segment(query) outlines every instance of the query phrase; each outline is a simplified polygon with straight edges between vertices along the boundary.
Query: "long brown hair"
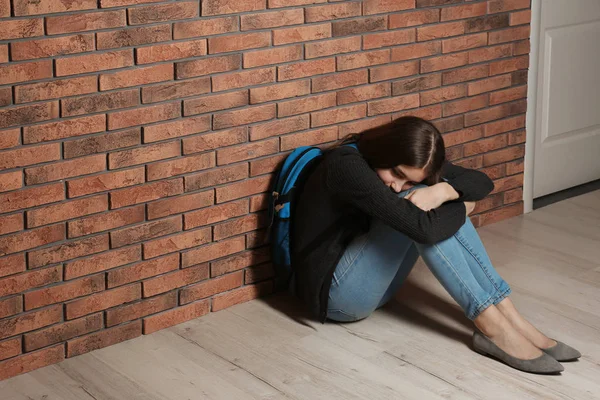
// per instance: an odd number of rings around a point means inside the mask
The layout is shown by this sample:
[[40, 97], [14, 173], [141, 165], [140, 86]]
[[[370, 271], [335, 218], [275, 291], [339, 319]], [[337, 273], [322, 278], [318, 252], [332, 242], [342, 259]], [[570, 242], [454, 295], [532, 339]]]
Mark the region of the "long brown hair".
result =
[[424, 168], [427, 178], [422, 182], [428, 185], [432, 185], [441, 181], [441, 171], [445, 156], [445, 148], [442, 136], [437, 128], [430, 122], [415, 116], [403, 116], [383, 125], [371, 128], [362, 132], [347, 135], [338, 143], [327, 150], [331, 150], [345, 143], [356, 142], [358, 149], [371, 168], [391, 168], [401, 164], [416, 168]]

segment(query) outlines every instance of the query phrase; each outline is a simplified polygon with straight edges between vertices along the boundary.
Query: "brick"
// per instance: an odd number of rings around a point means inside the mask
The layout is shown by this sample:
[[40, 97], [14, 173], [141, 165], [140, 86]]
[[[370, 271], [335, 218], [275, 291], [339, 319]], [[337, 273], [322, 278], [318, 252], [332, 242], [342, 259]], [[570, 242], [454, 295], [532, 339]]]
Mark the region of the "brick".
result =
[[268, 104], [268, 105], [249, 107], [244, 109], [219, 113], [213, 115], [213, 129], [220, 129], [252, 123], [271, 119], [275, 117], [275, 104]]
[[[309, 116], [305, 114], [293, 117], [274, 120], [261, 124], [254, 125], [249, 128], [250, 140], [253, 141], [297, 131], [303, 130], [309, 128]], [[184, 151], [185, 149], [185, 141], [184, 143]]]
[[128, 266], [108, 271], [107, 276], [107, 288], [112, 288], [155, 276], [173, 271], [179, 269], [179, 254], [172, 254], [168, 256], [138, 263]]
[[108, 115], [108, 129], [110, 130], [119, 129], [142, 124], [146, 124], [165, 120], [177, 118], [181, 116], [181, 108], [179, 102], [174, 102], [170, 103], [165, 103], [157, 105], [116, 112], [114, 112]]
[[358, 68], [369, 66], [390, 63], [390, 53], [389, 49], [384, 49], [382, 50], [368, 51], [335, 57], [337, 58], [337, 70], [341, 71]]
[[213, 297], [212, 304], [212, 311], [218, 311], [228, 307], [260, 297], [270, 293], [273, 291], [273, 285], [271, 281], [267, 281], [253, 285], [247, 285], [241, 288]]
[[228, 0], [202, 0], [202, 16], [235, 13], [262, 10], [266, 8], [266, 0], [252, 0], [240, 1], [233, 4]]
[[41, 186], [7, 193], [0, 195], [0, 213], [5, 213], [22, 209], [34, 207], [45, 204], [61, 201], [65, 199], [64, 192], [64, 188], [62, 183], [56, 183], [54, 184]]
[[24, 229], [23, 214], [12, 214], [10, 215], [0, 216], [0, 234], [4, 235], [5, 234], [12, 233], [20, 231]]
[[44, 121], [58, 117], [58, 104], [57, 100], [52, 102], [42, 103], [8, 108], [0, 109], [0, 128], [4, 128], [19, 125], [21, 125]]
[[465, 159], [455, 162], [455, 164], [465, 168], [478, 169], [482, 168], [483, 163], [482, 158], [482, 156], [477, 156]]
[[207, 300], [196, 302], [157, 314], [143, 319], [143, 330], [144, 334], [150, 334], [159, 330], [182, 323], [183, 322], [198, 318], [209, 313], [210, 311], [210, 302]]
[[469, 64], [493, 60], [500, 58], [511, 57], [512, 53], [512, 45], [503, 45], [483, 48], [469, 51]]
[[366, 15], [384, 13], [390, 12], [401, 11], [415, 8], [415, 0], [365, 0], [363, 3], [363, 13]]
[[5, 300], [0, 300], [0, 318], [8, 317], [22, 312], [22, 295], [10, 297], [3, 299]]
[[4, 107], [12, 104], [12, 91], [10, 87], [6, 87], [4, 88], [0, 88], [0, 106]]
[[58, 324], [35, 332], [27, 333], [24, 336], [24, 349], [28, 352], [57, 343], [65, 341], [74, 337], [79, 336], [102, 329], [102, 313], [96, 313], [83, 318], [78, 319]]
[[0, 362], [0, 379], [7, 379], [17, 375], [26, 373], [42, 367], [58, 363], [64, 360], [65, 349], [63, 344], [62, 344], [47, 348], [34, 352], [25, 354]]
[[494, 105], [511, 101], [527, 97], [527, 86], [520, 86], [496, 92], [490, 94], [490, 105]]
[[506, 165], [506, 174], [509, 175], [513, 175], [524, 172], [524, 161], [525, 160], [521, 159], [520, 160], [516, 160], [508, 163]]
[[214, 152], [197, 155], [175, 159], [176, 160], [159, 163], [154, 163], [147, 166], [147, 180], [150, 181], [174, 176], [211, 168], [215, 166], [215, 156]]
[[210, 130], [210, 116], [197, 116], [171, 122], [157, 124], [144, 127], [144, 142], [148, 143], [175, 138], [204, 132]]
[[10, 0], [0, 0], [0, 17], [10, 17], [11, 15], [11, 7]]
[[501, 15], [489, 15], [476, 18], [472, 18], [466, 21], [465, 22], [465, 33], [482, 32], [480, 31], [493, 30], [503, 28], [509, 26], [509, 14], [503, 14]]
[[227, 275], [183, 288], [180, 292], [180, 304], [186, 304], [201, 299], [207, 298], [219, 293], [225, 292], [235, 288], [240, 287], [243, 283], [243, 270]]
[[523, 214], [524, 204], [522, 201], [513, 205], [503, 207], [497, 210], [491, 211], [480, 215], [480, 226], [488, 225], [499, 221], [504, 220]]
[[227, 55], [229, 56], [216, 57], [176, 63], [176, 78], [180, 79], [200, 76], [229, 71], [236, 70], [241, 68], [241, 58], [239, 54]]
[[125, 286], [115, 289], [107, 290], [76, 300], [69, 302], [65, 304], [65, 318], [69, 320], [93, 313], [136, 300], [141, 299], [141, 286], [138, 282], [131, 285]]
[[89, 54], [65, 58], [60, 58], [55, 60], [56, 72], [56, 76], [63, 76], [102, 71], [107, 70], [127, 67], [134, 65], [132, 49], [108, 52], [94, 54]]
[[[109, 249], [109, 244], [108, 235], [98, 235], [92, 237], [65, 242], [65, 243], [29, 252], [28, 255], [28, 262], [29, 268], [36, 268], [69, 260], [86, 255], [102, 252]], [[63, 229], [61, 225], [61, 230]]]
[[427, 120], [431, 120], [436, 119], [441, 117], [442, 108], [440, 104], [431, 106], [407, 111], [403, 111], [392, 114], [390, 120], [398, 118], [402, 116], [409, 115], [416, 116]]
[[[44, 29], [43, 18], [31, 18], [29, 19], [15, 19], [3, 21], [0, 27], [0, 40], [4, 40], [25, 38], [29, 38], [44, 35]], [[28, 43], [26, 42], [17, 42], [10, 45], [14, 49], [15, 44], [19, 48], [21, 43]]]
[[172, 141], [168, 142], [148, 145], [127, 150], [110, 153], [108, 157], [110, 169], [116, 169], [150, 162], [179, 156], [181, 151], [180, 143], [176, 141]]
[[[62, 272], [61, 265], [49, 268], [17, 274], [0, 279], [0, 292], [5, 296], [22, 292], [31, 289], [40, 287], [61, 281]], [[1, 323], [10, 321], [0, 321], [0, 339], [11, 336], [20, 332], [9, 333], [5, 335], [13, 326], [9, 323], [5, 326]]]
[[315, 43], [307, 43], [305, 46], [305, 56], [307, 59], [352, 52], [360, 50], [361, 46], [361, 38], [357, 36], [345, 38], [328, 40]]
[[274, 66], [269, 68], [257, 69], [246, 71], [220, 75], [212, 77], [212, 91], [214, 92], [227, 90], [268, 83], [275, 82], [275, 70]]
[[528, 55], [519, 57], [515, 57], [505, 60], [494, 62], [489, 65], [490, 69], [490, 75], [496, 75], [514, 71], [522, 69], [527, 69], [529, 65], [529, 59]]
[[391, 64], [383, 66], [378, 67], [374, 67], [370, 69], [370, 79], [371, 83], [376, 82], [404, 77], [413, 75], [418, 74], [419, 68], [419, 61], [410, 61], [400, 64]]
[[320, 129], [283, 136], [281, 139], [281, 146], [283, 152], [300, 146], [309, 145], [315, 145], [330, 142], [336, 140], [338, 136], [338, 131], [337, 127], [330, 127], [326, 128]]
[[391, 97], [393, 98], [378, 100], [368, 102], [368, 116], [388, 113], [412, 108], [415, 108], [419, 106], [419, 94], [416, 93], [403, 96]]
[[62, 302], [104, 290], [105, 282], [103, 273], [93, 276], [84, 278], [46, 288], [31, 291], [24, 294], [25, 308], [27, 311], [48, 305]]
[[268, 0], [268, 7], [271, 8], [285, 7], [305, 5], [311, 4], [322, 3], [328, 2], [325, 0]]
[[21, 135], [20, 128], [13, 128], [15, 129], [5, 130], [0, 132], [0, 149], [6, 149], [18, 146], [20, 143], [20, 137]]
[[101, 172], [106, 170], [106, 159], [105, 155], [94, 155], [90, 156], [46, 165], [38, 167], [28, 168], [25, 169], [25, 181], [27, 185], [40, 184], [64, 179], [81, 175], [86, 175]]
[[427, 10], [422, 10], [397, 14], [393, 14], [389, 15], [389, 29], [393, 29], [402, 28], [421, 25], [438, 22], [440, 19], [440, 13], [439, 9], [425, 9]]
[[[170, 236], [160, 239], [148, 242], [144, 244], [144, 258], [147, 259], [170, 253], [175, 252], [205, 244], [211, 242], [211, 228], [207, 227]], [[171, 269], [179, 269], [179, 254], [174, 254], [175, 260], [174, 267]], [[141, 278], [135, 278], [136, 281]], [[137, 274], [136, 277], [141, 274]]]
[[[349, 2], [345, 3], [329, 4], [327, 5], [315, 6], [305, 9], [306, 21], [307, 23], [314, 22], [320, 22], [330, 20], [353, 17], [361, 15], [361, 6], [360, 2]], [[294, 24], [302, 23], [305, 21], [301, 20], [298, 22], [294, 22]]]
[[347, 135], [361, 132], [374, 127], [382, 125], [391, 121], [391, 116], [387, 115], [371, 118], [366, 118], [358, 121], [342, 124], [339, 127], [338, 138], [343, 138]]
[[511, 103], [507, 103], [492, 107], [483, 110], [470, 113], [465, 115], [465, 125], [469, 126], [490, 121], [512, 115], [523, 113], [526, 111], [526, 100], [522, 100]]
[[506, 132], [525, 127], [525, 118], [524, 114], [519, 116], [513, 117], [490, 123], [485, 125], [485, 135], [486, 137]]
[[442, 21], [446, 21], [469, 18], [481, 16], [486, 14], [486, 3], [476, 3], [474, 4], [469, 4], [451, 7], [442, 8], [440, 20]]
[[339, 91], [337, 94], [337, 103], [340, 105], [356, 102], [364, 101], [383, 97], [387, 97], [391, 96], [390, 83], [381, 83], [379, 84], [371, 85]]
[[142, 321], [138, 320], [122, 325], [107, 329], [81, 337], [67, 341], [67, 357], [72, 357], [83, 354], [88, 352], [106, 347], [135, 338], [141, 336], [142, 332]]
[[65, 159], [97, 153], [101, 153], [112, 150], [139, 145], [141, 142], [140, 128], [134, 128], [126, 130], [102, 135], [98, 135], [88, 138], [68, 141], [63, 143], [63, 155]]
[[487, 65], [476, 65], [478, 66], [473, 66], [454, 70], [442, 73], [442, 81], [444, 85], [457, 83], [482, 78], [488, 76], [489, 66]]
[[471, 143], [466, 144], [463, 149], [463, 155], [466, 157], [471, 156], [476, 154], [487, 153], [499, 149], [506, 147], [508, 143], [506, 135], [497, 135], [495, 136], [475, 141]]
[[489, 35], [489, 44], [493, 44], [509, 42], [518, 40], [529, 39], [530, 29], [528, 25], [498, 31], [490, 32]]
[[530, 43], [529, 38], [525, 40], [519, 41], [514, 43], [513, 46], [513, 55], [517, 56], [518, 55], [530, 54]]
[[464, 34], [464, 22], [460, 21], [456, 22], [451, 22], [445, 23], [422, 27], [417, 27], [417, 41], [425, 41], [443, 38], [460, 35]]
[[503, 203], [508, 205], [509, 204], [518, 202], [523, 201], [523, 190], [522, 188], [518, 188], [503, 193]]
[[239, 30], [238, 17], [236, 16], [229, 16], [231, 17], [212, 18], [193, 21], [177, 22], [173, 23], [173, 39], [181, 39], [207, 36], [232, 32]]
[[338, 73], [321, 77], [316, 77], [312, 79], [312, 89], [313, 93], [338, 89], [350, 86], [355, 86], [368, 83], [368, 74], [367, 70], [359, 70], [355, 71], [350, 71]]
[[455, 116], [435, 121], [436, 126], [441, 133], [444, 133], [457, 130], [463, 128], [463, 116]]
[[183, 193], [183, 186], [181, 178], [152, 183], [148, 183], [143, 185], [117, 191], [111, 193], [111, 208], [113, 209], [135, 204], [138, 204], [157, 199], [177, 195]]
[[[415, 40], [415, 29], [405, 29], [407, 30], [402, 30], [371, 34], [363, 36], [363, 49], [368, 50], [382, 47], [393, 46], [414, 42]], [[393, 54], [395, 49], [391, 49]], [[394, 61], [394, 57], [392, 54], [392, 58]]]
[[269, 189], [270, 182], [272, 177], [269, 175], [246, 180], [238, 183], [233, 183], [216, 188], [216, 202], [221, 203], [250, 195], [264, 192]]
[[65, 264], [64, 269], [64, 279], [67, 280], [107, 270], [137, 261], [141, 260], [141, 246], [138, 245], [103, 253], [89, 257], [79, 259]]
[[65, 202], [58, 204], [39, 208], [27, 211], [27, 227], [30, 228], [68, 220], [108, 210], [108, 199], [107, 195], [98, 195], [77, 200]]
[[84, 77], [65, 79], [61, 79], [45, 82], [16, 86], [15, 89], [15, 103], [25, 103], [35, 101], [46, 100], [78, 95], [93, 93], [97, 91], [98, 84], [96, 76], [84, 76]]
[[491, 194], [493, 194], [507, 191], [508, 190], [523, 186], [523, 178], [524, 178], [523, 174], [519, 174], [500, 179], [494, 180], [494, 189]]
[[159, 65], [134, 69], [130, 70], [121, 71], [109, 74], [101, 74], [99, 78], [99, 84], [102, 91], [141, 85], [145, 84], [161, 82], [170, 80], [174, 78], [174, 70], [172, 64], [161, 64]]
[[143, 206], [137, 206], [131, 208], [104, 213], [97, 215], [79, 219], [68, 223], [68, 234], [69, 238], [73, 238], [91, 234], [142, 222], [144, 221], [145, 214]]
[[14, 357], [21, 354], [21, 350], [22, 346], [21, 337], [14, 338], [0, 342], [0, 361], [5, 359]]
[[512, 26], [516, 25], [529, 24], [531, 20], [531, 10], [524, 10], [522, 11], [514, 12], [510, 14], [509, 20], [509, 24]]
[[[311, 127], [317, 127], [339, 123], [366, 117], [367, 108], [367, 104], [361, 104], [339, 107], [334, 109], [317, 112], [311, 114]], [[336, 128], [335, 136], [332, 140], [337, 139], [337, 130]]]
[[[494, 180], [505, 176], [505, 164], [499, 164], [494, 166], [481, 169], [481, 172], [485, 173], [490, 179]], [[482, 165], [483, 163], [483, 157], [481, 157], [482, 159]]]
[[487, 95], [478, 95], [480, 96], [475, 96], [464, 99], [443, 104], [442, 107], [442, 113], [444, 117], [460, 114], [471, 111], [487, 107], [488, 105], [488, 100]]
[[261, 50], [249, 52], [244, 52], [243, 57], [244, 68], [256, 67], [289, 62], [303, 59], [303, 45], [293, 45], [291, 46], [284, 46], [271, 49]]
[[[67, 182], [68, 194], [69, 198], [77, 197], [85, 195], [135, 185], [140, 184], [144, 182], [144, 167], [140, 167], [122, 171], [117, 171], [89, 177], [72, 180]], [[62, 184], [61, 191], [62, 193]]]
[[93, 34], [80, 34], [76, 35], [53, 38], [25, 41], [11, 43], [11, 54], [12, 60], [23, 60], [48, 57], [71, 54], [86, 52], [95, 50], [94, 45], [94, 38]]
[[177, 292], [171, 292], [164, 295], [155, 297], [145, 300], [111, 309], [106, 311], [106, 325], [109, 327], [129, 321], [138, 319], [145, 316], [153, 314], [173, 308], [177, 306]]
[[178, 196], [168, 199], [156, 201], [148, 204], [148, 218], [149, 220], [168, 216], [181, 213], [188, 211], [206, 207], [212, 205], [214, 200], [214, 195], [212, 190], [208, 191]]
[[164, 22], [168, 21], [193, 18], [198, 17], [198, 1], [192, 1], [186, 2], [184, 1], [178, 1], [180, 2], [168, 4], [144, 6], [128, 9], [128, 19], [130, 25], [146, 24], [158, 22]]
[[475, 33], [477, 34], [465, 35], [457, 38], [447, 39], [442, 41], [442, 52], [447, 53], [471, 49], [481, 47], [487, 45], [487, 33]]
[[518, 145], [520, 146], [509, 147], [505, 149], [498, 151], [492, 153], [484, 154], [484, 165], [488, 166], [508, 161], [515, 160], [513, 159], [524, 157], [525, 150], [524, 145]]
[[336, 93], [327, 93], [325, 94], [302, 98], [302, 99], [286, 101], [278, 104], [278, 117], [282, 117], [309, 112], [326, 108], [333, 107], [336, 105]]
[[239, 51], [263, 47], [267, 47], [271, 45], [271, 36], [269, 32], [255, 32], [253, 33], [247, 33], [232, 35], [213, 37], [208, 38], [208, 50], [209, 54], [215, 54], [227, 52]]
[[247, 141], [247, 127], [238, 127], [230, 129], [216, 132], [208, 133], [201, 135], [183, 139], [183, 151], [185, 155], [214, 149], [216, 148], [241, 143]]
[[105, 130], [106, 122], [106, 116], [102, 114], [100, 115], [95, 115], [38, 125], [23, 128], [23, 143], [28, 144], [56, 140], [93, 133], [101, 132]]
[[20, 171], [11, 172], [3, 174], [0, 174], [0, 192], [4, 192], [19, 189], [23, 186], [23, 176], [22, 171], [18, 170]]
[[279, 151], [279, 140], [276, 138], [241, 145], [217, 150], [217, 165], [223, 165], [246, 160], [255, 158], [276, 153]]
[[243, 179], [248, 176], [248, 171], [247, 164], [239, 164], [228, 167], [218, 168], [185, 177], [185, 191], [188, 192], [193, 191], [207, 187], [221, 184]]
[[435, 57], [429, 58], [421, 61], [421, 73], [433, 72], [446, 69], [453, 68], [465, 65], [468, 63], [468, 54], [465, 52], [461, 53], [456, 53]]
[[[392, 92], [393, 96], [410, 93], [424, 91], [422, 90], [432, 89], [441, 86], [441, 74], [432, 74], [428, 75], [405, 79], [398, 81], [392, 82]], [[338, 98], [339, 100], [339, 93]]]
[[[182, 267], [185, 268], [195, 265], [204, 263], [242, 251], [245, 249], [245, 239], [243, 235], [218, 242], [211, 243], [182, 253]], [[208, 268], [206, 268], [205, 276], [203, 272], [204, 279], [208, 278]], [[199, 267], [208, 266], [204, 264]]]
[[492, 209], [495, 209], [503, 205], [502, 195], [492, 195], [494, 196], [489, 196], [477, 202], [473, 211], [474, 214], [478, 214]]
[[423, 106], [455, 99], [467, 96], [467, 89], [465, 85], [461, 84], [462, 85], [446, 86], [441, 88], [423, 92], [420, 93], [420, 105]]
[[502, 75], [474, 82], [468, 84], [468, 92], [469, 96], [477, 95], [478, 94], [503, 88], [511, 85], [511, 75]]
[[[127, 108], [139, 105], [139, 89], [132, 89], [130, 90], [119, 91], [113, 92], [96, 94], [88, 96], [64, 99], [61, 100], [62, 117], [66, 117], [106, 111], [123, 108]], [[96, 119], [100, 116], [94, 116]], [[97, 79], [94, 75], [95, 81]]]
[[62, 308], [60, 305], [56, 305], [37, 311], [18, 315], [18, 316], [0, 321], [0, 337], [2, 339], [47, 326], [59, 322], [62, 318]]
[[248, 201], [245, 199], [235, 201], [186, 213], [184, 215], [184, 229], [186, 230], [219, 222], [242, 215], [249, 213]]
[[171, 24], [164, 24], [145, 27], [140, 27], [123, 29], [96, 33], [96, 45], [98, 50], [114, 49], [122, 47], [135, 46], [172, 40]]
[[72, 14], [60, 16], [46, 16], [46, 30], [48, 35], [71, 33], [113, 28], [125, 27], [127, 23], [126, 18], [126, 10], [121, 10], [109, 11], [85, 13]]
[[8, 276], [22, 272], [26, 271], [26, 265], [25, 258], [24, 254], [15, 254], [10, 256], [0, 258], [0, 277]]
[[250, 88], [250, 104], [257, 104], [265, 102], [306, 95], [310, 93], [310, 80], [304, 80], [302, 81], [296, 81], [274, 85], [255, 88]]
[[0, 63], [5, 63], [9, 61], [8, 50], [8, 45], [4, 44], [0, 45]]
[[50, 0], [41, 0], [33, 2], [29, 0], [13, 0], [13, 7], [14, 15], [18, 16], [27, 15], [33, 15], [53, 13], [72, 11], [95, 9], [97, 8], [97, 0], [76, 0], [67, 2]]
[[283, 26], [300, 24], [304, 23], [304, 13], [302, 9], [289, 9], [285, 10], [271, 12], [252, 14], [240, 15], [241, 25], [241, 31], [274, 28]]
[[[378, 16], [376, 17], [359, 18], [350, 20], [337, 21], [332, 23], [332, 36], [334, 37], [354, 35], [370, 32], [386, 30], [387, 24], [387, 16]], [[350, 4], [359, 4], [357, 3], [347, 3]]]
[[[232, 219], [214, 226], [214, 240], [216, 241], [236, 235], [259, 229], [265, 227], [267, 222], [265, 214], [249, 214], [239, 218]], [[215, 263], [212, 263], [211, 270], [214, 271]], [[212, 272], [213, 276], [216, 273]]]
[[52, 161], [60, 159], [60, 145], [56, 144], [50, 144], [48, 145], [32, 146], [19, 148], [2, 152], [0, 152], [0, 170], [7, 169], [16, 168], [40, 163]]
[[143, 281], [143, 294], [144, 298], [154, 296], [181, 287], [207, 279], [209, 276], [209, 271], [208, 264], [202, 264], [189, 268], [169, 273]]
[[183, 42], [178, 42], [166, 44], [144, 47], [136, 49], [136, 59], [138, 64], [143, 64], [187, 58], [202, 56], [207, 54], [207, 45], [205, 39]]
[[[393, 48], [391, 50], [391, 62], [400, 61], [431, 56], [432, 55], [441, 54], [441, 43], [438, 41], [433, 41], [431, 42], [421, 43]], [[428, 60], [423, 60], [424, 62]]]
[[488, 13], [496, 13], [503, 12], [530, 7], [530, 0], [492, 0], [488, 2]]
[[177, 232], [182, 231], [182, 218], [179, 216], [175, 216], [159, 220], [150, 222], [110, 232], [111, 240], [111, 246], [114, 248], [122, 247], [126, 245], [142, 241]]
[[449, 147], [468, 142], [481, 138], [483, 134], [483, 130], [481, 126], [477, 126], [448, 133], [443, 135], [444, 143], [446, 147]]
[[335, 71], [335, 58], [325, 58], [327, 59], [322, 59], [303, 62], [302, 63], [290, 64], [278, 67], [278, 81], [282, 81], [301, 78], [333, 72]]
[[323, 39], [332, 37], [331, 24], [329, 23], [323, 23], [321, 24], [313, 24], [305, 26], [286, 28], [273, 30], [273, 45], [279, 45]]

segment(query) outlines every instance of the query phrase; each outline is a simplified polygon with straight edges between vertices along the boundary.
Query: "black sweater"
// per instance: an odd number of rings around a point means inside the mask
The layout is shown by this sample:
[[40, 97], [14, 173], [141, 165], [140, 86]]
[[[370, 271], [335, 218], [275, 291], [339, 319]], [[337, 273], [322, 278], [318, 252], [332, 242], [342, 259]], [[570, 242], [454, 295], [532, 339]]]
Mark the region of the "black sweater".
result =
[[[377, 174], [355, 148], [348, 146], [341, 146], [325, 153], [321, 160], [308, 172], [302, 192], [298, 194], [292, 219], [290, 247], [293, 267], [296, 272], [296, 293], [308, 306], [313, 316], [325, 323], [328, 295], [335, 266], [349, 242], [357, 235], [368, 231], [371, 218], [377, 217], [418, 243], [435, 243], [451, 237], [465, 222], [466, 212], [464, 201], [477, 201], [483, 199], [493, 190], [494, 186], [490, 178], [482, 172], [457, 166], [445, 161], [441, 174], [459, 194], [459, 199], [446, 202], [439, 207], [427, 212], [422, 210], [409, 201], [400, 197], [381, 181]], [[310, 243], [310, 251], [305, 250]]]

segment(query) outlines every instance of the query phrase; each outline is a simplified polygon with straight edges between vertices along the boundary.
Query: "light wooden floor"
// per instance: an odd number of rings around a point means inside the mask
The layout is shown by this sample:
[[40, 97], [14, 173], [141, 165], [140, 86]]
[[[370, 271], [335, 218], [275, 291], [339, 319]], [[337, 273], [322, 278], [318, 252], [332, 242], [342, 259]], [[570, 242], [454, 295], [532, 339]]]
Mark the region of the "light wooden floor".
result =
[[0, 383], [0, 399], [5, 400], [38, 399], [50, 400], [161, 399], [177, 400], [216, 399], [345, 399], [516, 399], [600, 399], [600, 191], [595, 191], [479, 230], [492, 260], [501, 274], [513, 287], [512, 299], [526, 317], [548, 335], [571, 344], [583, 353], [581, 361], [566, 363], [562, 376], [544, 376], [523, 373], [469, 350], [472, 326], [420, 260], [398, 295], [398, 302], [393, 301], [362, 322], [346, 324], [306, 322], [304, 310], [291, 298], [281, 294], [239, 305], [162, 331], [77, 357]]

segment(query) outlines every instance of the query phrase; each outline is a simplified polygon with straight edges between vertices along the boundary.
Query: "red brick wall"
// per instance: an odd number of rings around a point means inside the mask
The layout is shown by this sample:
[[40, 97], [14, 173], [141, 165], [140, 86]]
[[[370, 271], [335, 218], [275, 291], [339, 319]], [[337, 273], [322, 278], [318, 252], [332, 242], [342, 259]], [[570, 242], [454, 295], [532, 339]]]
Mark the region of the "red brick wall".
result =
[[265, 193], [276, 164], [295, 146], [326, 143], [408, 113], [435, 120], [447, 140], [449, 158], [462, 165], [484, 170], [496, 182], [496, 191], [477, 206], [474, 224], [483, 225], [521, 213], [529, 24], [529, 0], [375, 0], [326, 2], [322, 0], [213, 0], [197, 1], [123, 0], [0, 0], [0, 225], [0, 361], [0, 379], [188, 320], [270, 292], [273, 284], [268, 248], [261, 242], [265, 224]]

